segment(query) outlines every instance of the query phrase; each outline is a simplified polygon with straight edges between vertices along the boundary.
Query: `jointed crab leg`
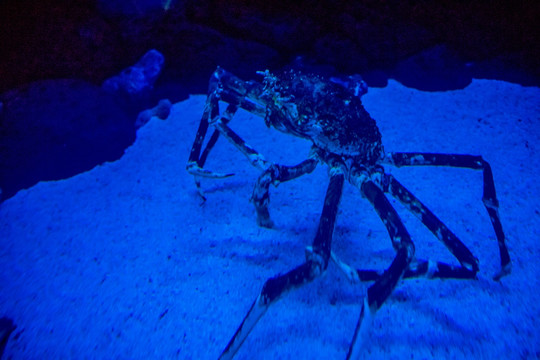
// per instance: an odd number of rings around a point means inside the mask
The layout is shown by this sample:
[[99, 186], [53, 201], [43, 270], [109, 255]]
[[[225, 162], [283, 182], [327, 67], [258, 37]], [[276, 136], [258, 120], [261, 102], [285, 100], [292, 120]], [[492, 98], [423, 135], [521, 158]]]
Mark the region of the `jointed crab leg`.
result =
[[[251, 82], [244, 82], [229, 73], [218, 67], [211, 78], [208, 95], [203, 114], [190, 154], [187, 166], [187, 171], [196, 177], [196, 185], [203, 198], [198, 177], [221, 178], [232, 176], [232, 173], [217, 173], [203, 168], [206, 159], [221, 134], [242, 151], [254, 166], [265, 169], [269, 166], [264, 157], [248, 145], [233, 131], [227, 125], [240, 107], [259, 115], [264, 115], [264, 107], [249, 98], [256, 98], [260, 91], [259, 85]], [[201, 154], [203, 143], [210, 125], [212, 125], [215, 129]], [[219, 110], [219, 101], [224, 101], [230, 103], [222, 115]]]
[[[191, 149], [190, 154], [186, 168], [188, 172], [196, 176], [215, 178], [222, 178], [234, 175], [232, 174], [222, 174], [213, 172], [202, 168], [206, 159], [207, 154], [213, 146], [219, 135], [213, 133], [212, 137], [203, 153], [204, 157], [201, 156], [201, 149], [211, 120], [219, 116], [218, 96], [214, 93], [210, 93], [205, 104], [205, 108], [199, 125], [195, 139]], [[199, 189], [199, 184], [197, 180], [197, 186]]]
[[249, 145], [238, 135], [223, 121], [221, 119], [217, 119], [213, 125], [220, 133], [223, 136], [228, 140], [242, 152], [248, 159], [253, 166], [258, 168], [262, 170], [265, 170], [272, 164], [266, 160], [265, 160], [264, 156], [257, 151]]
[[[442, 262], [437, 262], [425, 260], [412, 260], [408, 268], [403, 275], [403, 279], [415, 278], [424, 276], [430, 279], [436, 278], [447, 279], [445, 278], [462, 279], [469, 279], [474, 278], [475, 274], [469, 270], [461, 266], [452, 265]], [[381, 270], [371, 269], [355, 269], [339, 259], [333, 252], [331, 256], [332, 261], [336, 264], [349, 280], [353, 283], [365, 282], [378, 280], [385, 272]]]
[[277, 300], [288, 291], [301, 286], [313, 280], [324, 272], [327, 267], [330, 256], [330, 250], [333, 231], [343, 187], [344, 179], [344, 175], [340, 172], [336, 172], [331, 176], [326, 195], [323, 209], [316, 236], [313, 243], [313, 252], [308, 253], [306, 262], [290, 271], [284, 274], [275, 276], [266, 281], [260, 294], [255, 301], [236, 332], [221, 355], [219, 359], [231, 359], [240, 347], [260, 318], [264, 314], [271, 304]]
[[[479, 269], [478, 265], [478, 261], [470, 251], [445, 224], [442, 223], [423, 203], [419, 201], [417, 197], [408, 190], [391, 175], [385, 174], [383, 183], [388, 187], [384, 191], [388, 191], [405, 205], [415, 216], [419, 218], [422, 222], [438, 239], [442, 241], [449, 250], [459, 261], [463, 269], [454, 269], [456, 275], [464, 276], [468, 273], [468, 278], [474, 278]], [[450, 265], [448, 265], [440, 270], [450, 275], [453, 271], [447, 272], [451, 269], [442, 270]], [[437, 273], [439, 269], [434, 269]]]
[[314, 159], [308, 159], [295, 166], [288, 166], [275, 164], [270, 167], [260, 175], [254, 188], [252, 196], [252, 200], [255, 206], [257, 213], [257, 221], [258, 225], [269, 228], [273, 227], [273, 223], [270, 217], [268, 209], [269, 197], [269, 190], [270, 184], [274, 184], [276, 186], [281, 182], [289, 181], [311, 172], [316, 168], [318, 161]]
[[363, 194], [371, 203], [386, 227], [392, 242], [393, 247], [396, 251], [396, 256], [388, 268], [368, 289], [357, 325], [355, 331], [353, 339], [348, 352], [347, 359], [353, 359], [357, 358], [361, 350], [362, 345], [370, 326], [371, 321], [375, 313], [382, 305], [395, 288], [399, 280], [402, 278], [413, 258], [415, 249], [410, 236], [397, 213], [388, 200], [381, 189], [374, 183], [370, 180], [363, 182], [360, 189]]
[[[218, 130], [214, 130], [209, 140], [201, 154], [198, 163], [200, 167], [203, 167], [209, 153], [212, 149], [218, 139], [220, 134]], [[227, 123], [232, 120], [232, 118], [238, 109], [237, 105], [233, 104], [229, 104], [226, 109], [222, 116], [223, 122]]]
[[457, 167], [483, 170], [483, 195], [482, 200], [486, 208], [496, 234], [499, 248], [501, 263], [501, 269], [494, 277], [495, 281], [510, 273], [511, 263], [500, 218], [498, 211], [499, 207], [499, 203], [496, 194], [492, 171], [490, 165], [480, 156], [456, 154], [418, 153], [408, 153], [396, 152], [387, 155], [387, 161], [398, 167], [403, 166], [442, 166]]
[[[471, 279], [475, 277], [478, 270], [478, 261], [470, 251], [448, 227], [443, 223], [413, 194], [408, 190], [391, 175], [387, 174], [382, 174], [381, 184], [383, 192], [388, 192], [402, 202], [413, 214], [419, 218], [422, 222], [438, 239], [442, 241], [449, 250], [459, 261], [462, 266], [456, 266], [442, 262], [438, 262], [422, 260], [413, 260], [403, 275], [403, 279], [424, 276], [431, 278], [446, 278]], [[339, 259], [332, 252], [332, 259], [352, 282], [369, 281], [373, 281], [379, 279], [383, 274], [381, 271], [368, 269], [353, 269]]]

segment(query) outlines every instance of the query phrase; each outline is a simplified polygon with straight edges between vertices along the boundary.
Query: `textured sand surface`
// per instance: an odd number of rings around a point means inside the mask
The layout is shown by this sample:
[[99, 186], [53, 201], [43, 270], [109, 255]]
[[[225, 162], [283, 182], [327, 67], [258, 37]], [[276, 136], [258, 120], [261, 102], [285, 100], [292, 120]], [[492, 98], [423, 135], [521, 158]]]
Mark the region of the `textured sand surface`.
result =
[[[9, 316], [18, 325], [4, 352], [5, 359], [214, 359], [219, 356], [268, 277], [289, 270], [304, 261], [304, 249], [314, 237], [327, 183], [327, 170], [320, 166], [314, 173], [271, 189], [270, 210], [277, 229], [258, 228], [253, 205], [248, 201], [258, 173], [233, 146], [221, 138], [208, 159], [207, 168], [237, 174], [224, 180], [202, 180], [208, 200], [202, 205], [185, 165], [206, 97], [194, 96], [173, 106], [171, 116], [165, 121], [153, 119], [139, 131], [138, 138], [121, 159], [63, 181], [43, 182], [0, 204], [0, 316]], [[388, 169], [442, 219], [463, 240], [480, 260], [478, 281], [416, 279], [403, 281], [376, 315], [364, 358], [406, 359], [440, 358], [523, 359], [540, 357], [539, 314], [540, 200], [540, 89], [496, 81], [476, 80], [464, 90], [430, 93], [410, 89], [392, 81], [383, 89], [371, 89], [363, 99], [366, 108], [379, 123], [386, 151], [423, 151], [482, 155], [492, 166], [500, 202], [500, 212], [513, 262], [513, 272], [499, 283], [490, 279], [500, 264], [495, 236], [482, 202], [482, 174], [472, 170], [428, 167]], [[237, 359], [345, 359], [368, 283], [352, 286], [332, 263], [323, 277], [283, 298], [268, 311], [240, 349]], [[358, 268], [386, 268], [395, 255], [383, 224], [357, 190], [346, 183], [332, 248], [346, 262]], [[310, 143], [266, 128], [262, 120], [244, 112], [238, 115], [230, 126], [271, 161], [292, 165], [306, 158]], [[449, 252], [398, 203], [392, 200], [414, 239], [418, 257], [455, 262]]]

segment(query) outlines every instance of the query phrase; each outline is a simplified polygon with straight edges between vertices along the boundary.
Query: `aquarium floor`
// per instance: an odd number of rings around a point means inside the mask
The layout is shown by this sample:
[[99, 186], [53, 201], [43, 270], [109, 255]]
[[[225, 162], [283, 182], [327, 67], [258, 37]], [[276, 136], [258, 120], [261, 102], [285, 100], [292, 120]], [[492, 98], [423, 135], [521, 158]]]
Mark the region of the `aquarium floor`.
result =
[[[185, 167], [206, 98], [198, 95], [176, 104], [167, 120], [152, 119], [138, 134], [136, 141], [119, 161], [104, 164], [66, 180], [40, 183], [0, 204], [0, 315], [12, 318], [17, 326], [5, 349], [4, 359], [217, 359], [268, 277], [287, 271], [304, 261], [304, 250], [314, 237], [328, 179], [325, 167], [319, 167], [314, 173], [271, 189], [270, 209], [276, 229], [259, 228], [250, 198], [258, 173], [234, 147], [221, 138], [209, 157], [207, 168], [236, 175], [226, 179], [201, 181], [207, 200], [203, 204]], [[375, 317], [362, 359], [531, 359], [540, 357], [540, 273], [539, 269], [540, 249], [540, 89], [491, 80], [475, 80], [463, 90], [441, 92], [420, 92], [390, 80], [387, 87], [371, 89], [362, 101], [380, 127], [386, 151], [414, 151], [480, 154], [492, 165], [500, 203], [500, 213], [513, 263], [513, 272], [499, 283], [491, 280], [499, 265], [496, 239], [482, 201], [482, 174], [473, 170], [441, 168], [388, 168], [400, 181], [428, 205], [473, 251], [482, 266], [476, 281], [414, 279], [402, 281]], [[332, 263], [323, 277], [285, 296], [266, 313], [237, 354], [237, 359], [344, 359], [359, 315], [362, 301], [369, 283], [351, 285]], [[386, 268], [395, 254], [383, 224], [357, 190], [346, 183], [333, 241], [333, 251], [354, 267]], [[241, 111], [230, 126], [272, 161], [292, 165], [306, 158], [309, 148], [308, 142], [267, 129], [261, 119]], [[418, 257], [455, 262], [446, 249], [396, 201], [392, 200], [414, 239]]]

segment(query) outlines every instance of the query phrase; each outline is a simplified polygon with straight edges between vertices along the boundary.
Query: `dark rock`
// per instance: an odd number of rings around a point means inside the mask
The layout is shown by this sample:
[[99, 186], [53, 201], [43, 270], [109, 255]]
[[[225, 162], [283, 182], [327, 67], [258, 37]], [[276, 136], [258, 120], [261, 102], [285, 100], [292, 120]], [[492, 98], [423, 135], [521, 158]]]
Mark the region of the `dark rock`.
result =
[[[528, 85], [540, 85], [540, 41], [537, 30], [540, 8], [540, 1], [497, 2], [436, 1], [304, 0], [286, 2], [262, 0], [183, 0], [162, 2], [157, 0], [123, 0], [99, 1], [109, 9], [98, 8], [96, 0], [0, 0], [0, 49], [5, 49], [0, 62], [0, 93], [18, 87], [4, 98], [0, 131], [0, 183], [5, 197], [40, 180], [62, 178], [90, 168], [98, 163], [119, 157], [135, 136], [132, 121], [141, 110], [155, 105], [158, 100], [167, 98], [175, 102], [194, 92], [206, 92], [209, 76], [218, 64], [244, 79], [252, 79], [256, 70], [276, 70], [288, 66], [320, 71], [329, 76], [361, 74], [369, 86], [385, 86], [390, 75], [406, 85], [425, 90], [446, 90], [466, 86], [472, 77], [501, 79]], [[155, 86], [156, 90], [142, 101], [124, 101], [122, 106], [93, 84], [99, 84], [135, 63], [149, 49], [155, 49], [164, 55], [167, 61]], [[87, 81], [43, 82], [20, 87], [36, 80], [74, 78]], [[88, 97], [78, 106], [78, 93]], [[114, 115], [119, 122], [109, 121]], [[294, 61], [300, 56], [304, 61]]]
[[167, 0], [118, 0], [114, 1], [106, 0], [97, 0], [100, 11], [109, 16], [141, 16], [155, 12], [167, 11], [170, 7], [171, 3], [175, 1]]
[[367, 70], [368, 60], [366, 54], [360, 46], [350, 39], [345, 38], [341, 38], [336, 35], [327, 35], [317, 40], [314, 45], [314, 58], [317, 62], [330, 64], [341, 71], [339, 72], [348, 73], [353, 73]]
[[155, 116], [159, 119], [163, 120], [167, 119], [170, 113], [172, 106], [171, 102], [167, 99], [162, 99], [154, 108], [145, 110], [140, 113], [137, 118], [135, 122], [135, 128], [138, 129], [145, 125], [151, 118]]
[[110, 95], [97, 86], [79, 80], [48, 80], [34, 83], [1, 95], [3, 110], [0, 116], [0, 186], [4, 200], [14, 195], [18, 190], [30, 187], [39, 181], [63, 179], [90, 169], [103, 162], [116, 160], [121, 157], [124, 151], [135, 139], [135, 131], [132, 120]]
[[405, 86], [414, 88], [425, 91], [438, 91], [460, 89], [464, 88], [470, 84], [472, 79], [471, 73], [465, 63], [453, 52], [446, 47], [441, 45], [424, 51], [399, 62], [392, 73], [393, 77]]
[[0, 49], [4, 50], [0, 62], [0, 93], [32, 81], [55, 78], [81, 78], [98, 84], [116, 72], [117, 64], [126, 54], [118, 34], [117, 24], [106, 19], [98, 12], [92, 0], [33, 0], [23, 1], [5, 0], [0, 2]]
[[119, 74], [104, 81], [102, 88], [108, 92], [115, 94], [121, 94], [133, 98], [137, 98], [146, 94], [150, 93], [161, 71], [164, 61], [163, 55], [158, 50], [149, 50], [137, 63], [124, 70]]
[[486, 2], [426, 1], [421, 2], [324, 0], [318, 1], [301, 0], [292, 2], [227, 0], [188, 0], [165, 2], [154, 0], [127, 1], [123, 0], [100, 1], [112, 7], [119, 7], [119, 12], [101, 11], [93, 0], [31, 0], [25, 1], [7, 0], [0, 3], [0, 48], [10, 50], [0, 63], [0, 91], [31, 81], [46, 78], [82, 78], [97, 84], [132, 64], [149, 49], [154, 48], [163, 53], [167, 61], [164, 71], [167, 75], [183, 81], [206, 78], [218, 64], [231, 70], [247, 73], [265, 68], [275, 69], [286, 64], [300, 54], [311, 57], [321, 64], [332, 64], [339, 72], [360, 73], [393, 68], [398, 62], [442, 43], [466, 62], [481, 62], [496, 58], [508, 67], [517, 68], [538, 77], [540, 73], [540, 40], [536, 29], [540, 11], [540, 1], [490, 3]]

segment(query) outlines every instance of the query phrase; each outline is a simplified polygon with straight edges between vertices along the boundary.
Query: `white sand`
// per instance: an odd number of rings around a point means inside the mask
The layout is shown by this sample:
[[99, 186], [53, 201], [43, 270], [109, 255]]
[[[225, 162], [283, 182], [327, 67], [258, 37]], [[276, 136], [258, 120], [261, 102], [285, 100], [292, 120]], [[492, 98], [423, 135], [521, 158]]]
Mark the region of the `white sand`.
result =
[[[0, 204], [0, 315], [10, 316], [18, 327], [10, 339], [4, 355], [5, 359], [214, 359], [219, 356], [268, 277], [288, 270], [304, 261], [304, 248], [314, 237], [327, 183], [326, 168], [320, 167], [314, 173], [271, 190], [271, 210], [276, 230], [258, 228], [249, 198], [258, 173], [231, 144], [220, 138], [206, 166], [212, 170], [237, 173], [231, 179], [202, 181], [208, 200], [202, 207], [185, 165], [201, 114], [205, 96], [195, 96], [175, 105], [168, 120], [153, 119], [139, 132], [137, 141], [118, 162], [108, 163], [66, 180], [41, 183]], [[428, 93], [406, 88], [393, 81], [384, 89], [373, 89], [363, 98], [366, 108], [379, 123], [386, 151], [415, 151], [481, 154], [492, 165], [500, 203], [500, 211], [513, 263], [513, 272], [499, 283], [490, 280], [500, 264], [494, 232], [481, 202], [482, 174], [473, 170], [440, 168], [388, 169], [439, 216], [460, 237], [479, 259], [481, 268], [477, 281], [415, 279], [403, 281], [376, 316], [364, 358], [407, 359], [446, 358], [525, 359], [540, 358], [539, 298], [540, 218], [540, 89], [495, 81], [475, 80], [468, 88], [457, 91]], [[322, 278], [284, 297], [267, 312], [240, 350], [237, 359], [344, 359], [360, 312], [361, 302], [369, 283], [351, 286], [333, 263]], [[346, 184], [334, 239], [333, 251], [350, 264], [362, 268], [388, 266], [394, 255], [385, 227], [356, 189]], [[231, 124], [248, 142], [275, 162], [294, 164], [306, 158], [309, 143], [265, 128], [263, 120], [242, 112]], [[455, 262], [446, 249], [394, 200], [415, 242], [418, 257]]]

